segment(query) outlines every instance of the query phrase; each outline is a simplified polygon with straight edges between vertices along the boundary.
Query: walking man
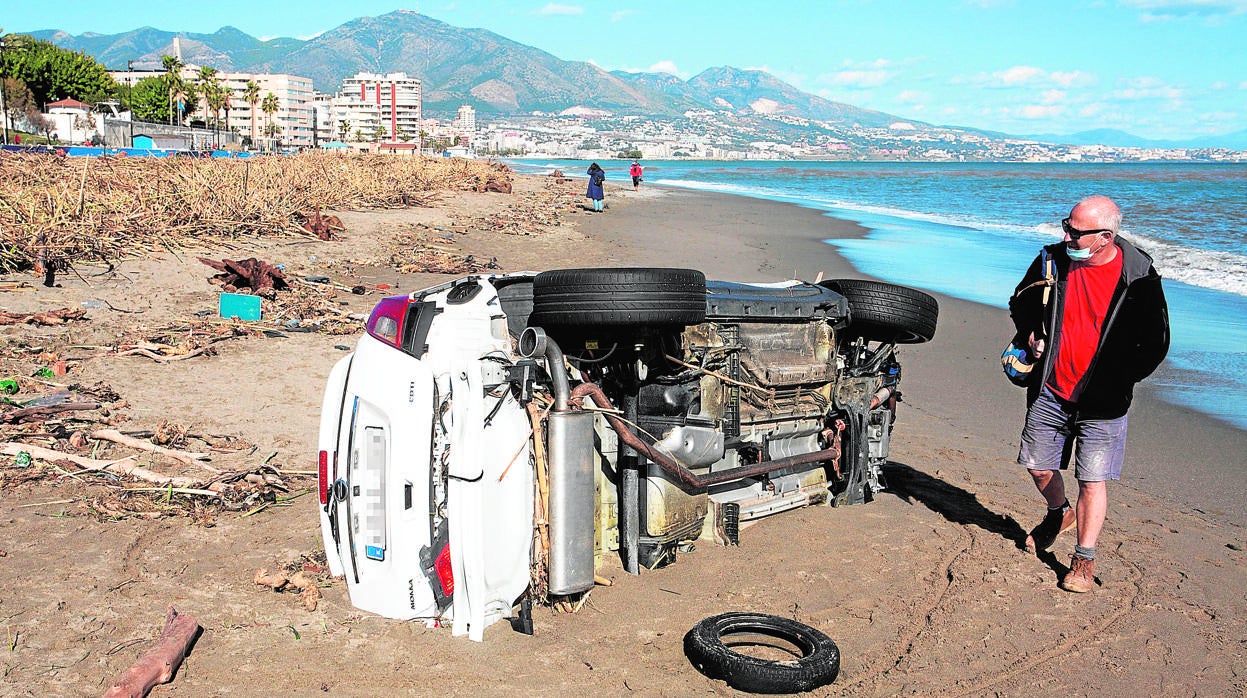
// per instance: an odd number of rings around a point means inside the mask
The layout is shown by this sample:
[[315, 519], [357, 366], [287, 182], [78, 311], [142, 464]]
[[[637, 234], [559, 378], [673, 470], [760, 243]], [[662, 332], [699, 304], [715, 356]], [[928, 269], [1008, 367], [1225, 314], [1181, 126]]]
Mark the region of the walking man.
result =
[[634, 187], [634, 191], [639, 191], [639, 184], [642, 180], [643, 169], [637, 160], [632, 161], [629, 171]]
[[[1106, 196], [1092, 196], [1079, 202], [1062, 222], [1064, 241], [1045, 248], [1055, 263], [1056, 277], [1047, 306], [1039, 293], [1021, 293], [1044, 278], [1040, 256], [1033, 261], [1010, 301], [1010, 313], [1019, 336], [1026, 338], [1037, 365], [1027, 387], [1027, 411], [1017, 463], [1027, 468], [1049, 508], [1046, 517], [1027, 536], [1024, 547], [1033, 552], [1049, 549], [1059, 534], [1076, 526], [1077, 540], [1069, 570], [1059, 584], [1066, 591], [1081, 593], [1093, 590], [1096, 543], [1107, 513], [1107, 480], [1119, 480], [1126, 447], [1127, 417], [1135, 384], [1151, 374], [1166, 356], [1169, 344], [1168, 310], [1160, 279], [1148, 255], [1118, 236], [1122, 217], [1118, 206]], [[1078, 491], [1076, 510], [1068, 502], [1061, 470], [1072, 448]]]

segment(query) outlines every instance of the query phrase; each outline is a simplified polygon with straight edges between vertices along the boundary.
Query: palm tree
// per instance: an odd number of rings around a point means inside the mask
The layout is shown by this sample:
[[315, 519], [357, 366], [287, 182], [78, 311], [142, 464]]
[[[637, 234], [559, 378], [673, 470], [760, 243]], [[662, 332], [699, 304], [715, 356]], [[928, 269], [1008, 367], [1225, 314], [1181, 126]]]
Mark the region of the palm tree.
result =
[[277, 131], [273, 126], [272, 120], [274, 115], [280, 108], [280, 103], [276, 95], [270, 92], [262, 99], [261, 110], [265, 113], [268, 121], [266, 128], [266, 135], [272, 137]]
[[[211, 83], [206, 86], [204, 99], [207, 107], [211, 108], [214, 126], [219, 133], [220, 127], [220, 112], [228, 103], [228, 90], [215, 83]], [[205, 109], [205, 118], [207, 113]], [[219, 148], [219, 139], [217, 145]]]
[[351, 125], [349, 120], [341, 120], [338, 125], [338, 131], [340, 136], [340, 140], [346, 141], [348, 135], [350, 130], [350, 125]]
[[[169, 98], [170, 125], [172, 126], [175, 101], [179, 103], [184, 97], [184, 81], [181, 76], [180, 72], [185, 65], [177, 56], [163, 55], [161, 59], [165, 74], [165, 80]], [[180, 107], [178, 111], [180, 125]]]
[[257, 135], [256, 133], [257, 107], [260, 101], [260, 87], [254, 80], [248, 80], [242, 94], [244, 100], [250, 107], [250, 137], [254, 147]]
[[188, 112], [194, 111], [192, 105], [197, 104], [199, 97], [199, 92], [194, 83], [183, 81], [180, 88], [174, 97], [177, 101], [178, 115], [178, 124], [183, 126], [185, 117]]
[[200, 67], [196, 75], [197, 85], [200, 92], [200, 97], [203, 108], [205, 126], [207, 125], [209, 110], [211, 106], [210, 101], [216, 92], [217, 82], [217, 69], [206, 66]]
[[225, 119], [224, 130], [228, 132], [230, 129], [229, 114], [232, 107], [232, 103], [231, 98], [232, 94], [232, 90], [226, 86], [221, 89], [221, 107], [225, 113]]

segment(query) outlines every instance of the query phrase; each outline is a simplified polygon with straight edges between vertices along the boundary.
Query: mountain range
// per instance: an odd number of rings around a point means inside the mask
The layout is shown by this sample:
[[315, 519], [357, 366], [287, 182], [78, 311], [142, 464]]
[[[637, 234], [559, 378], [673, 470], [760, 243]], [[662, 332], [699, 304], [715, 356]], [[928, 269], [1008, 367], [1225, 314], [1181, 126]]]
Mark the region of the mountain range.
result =
[[162, 55], [173, 54], [173, 39], [177, 36], [183, 61], [224, 71], [285, 73], [311, 77], [317, 91], [336, 93], [343, 79], [359, 72], [403, 72], [422, 80], [424, 109], [433, 114], [450, 114], [465, 103], [484, 113], [506, 114], [561, 111], [573, 107], [651, 116], [675, 116], [691, 109], [727, 110], [744, 114], [779, 115], [872, 127], [886, 126], [903, 118], [809, 95], [763, 71], [721, 67], [711, 68], [687, 80], [665, 73], [608, 72], [588, 62], [568, 61], [486, 30], [458, 28], [413, 11], [400, 10], [380, 16], [355, 19], [308, 40], [281, 38], [260, 40], [230, 26], [209, 34], [165, 31], [147, 27], [112, 35], [89, 33], [76, 36], [55, 29], [31, 32], [32, 36], [71, 50], [86, 52], [110, 69], [160, 69]]
[[[162, 55], [173, 54], [173, 40], [177, 36], [183, 61], [224, 71], [284, 73], [310, 77], [319, 92], [337, 93], [343, 79], [361, 71], [376, 73], [403, 72], [422, 81], [424, 110], [430, 114], [449, 115], [465, 103], [485, 114], [522, 114], [536, 111], [556, 113], [571, 108], [668, 118], [696, 109], [730, 112], [741, 117], [808, 119], [841, 127], [885, 127], [902, 121], [914, 129], [935, 128], [928, 124], [825, 99], [805, 92], [765, 72], [723, 66], [708, 69], [686, 80], [667, 73], [606, 71], [588, 62], [570, 61], [483, 29], [459, 28], [410, 10], [399, 10], [381, 16], [357, 18], [310, 39], [280, 38], [261, 40], [228, 26], [210, 34], [165, 31], [147, 27], [112, 35], [89, 33], [76, 36], [57, 30], [31, 31], [30, 35], [68, 49], [87, 53], [110, 69], [160, 69]], [[1066, 136], [1049, 134], [1028, 137], [1054, 143], [1157, 147], [1212, 147], [1247, 148], [1247, 131], [1224, 137], [1164, 146], [1118, 131], [1098, 131]]]

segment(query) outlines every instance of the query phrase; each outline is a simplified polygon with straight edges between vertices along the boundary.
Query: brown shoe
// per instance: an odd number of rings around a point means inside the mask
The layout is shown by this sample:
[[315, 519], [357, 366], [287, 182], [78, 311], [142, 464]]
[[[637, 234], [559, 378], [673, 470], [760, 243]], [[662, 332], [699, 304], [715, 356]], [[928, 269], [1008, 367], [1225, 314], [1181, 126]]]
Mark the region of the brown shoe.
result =
[[1075, 554], [1071, 556], [1071, 567], [1060, 583], [1061, 588], [1074, 593], [1085, 593], [1090, 591], [1095, 587], [1094, 572], [1094, 560], [1081, 557]]
[[1072, 506], [1062, 511], [1050, 511], [1039, 525], [1034, 528], [1025, 539], [1024, 546], [1027, 551], [1033, 554], [1051, 547], [1059, 534], [1071, 529], [1076, 525], [1076, 512]]

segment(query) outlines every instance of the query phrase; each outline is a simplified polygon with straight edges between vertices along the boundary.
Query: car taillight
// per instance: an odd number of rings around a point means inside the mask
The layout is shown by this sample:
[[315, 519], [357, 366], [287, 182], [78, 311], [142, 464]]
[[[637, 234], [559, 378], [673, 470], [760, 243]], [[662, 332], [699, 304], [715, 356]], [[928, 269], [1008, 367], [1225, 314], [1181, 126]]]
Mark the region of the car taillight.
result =
[[396, 348], [401, 348], [402, 325], [410, 300], [408, 296], [392, 296], [381, 300], [373, 309], [366, 326], [366, 330], [368, 334]]
[[326, 504], [328, 500], [329, 476], [328, 466], [329, 462], [329, 455], [326, 450], [319, 451], [318, 472], [318, 478], [319, 498], [322, 505]]
[[448, 543], [438, 555], [434, 563], [434, 568], [444, 595], [448, 597], [452, 595], [454, 590], [454, 583], [450, 553], [450, 547]]

